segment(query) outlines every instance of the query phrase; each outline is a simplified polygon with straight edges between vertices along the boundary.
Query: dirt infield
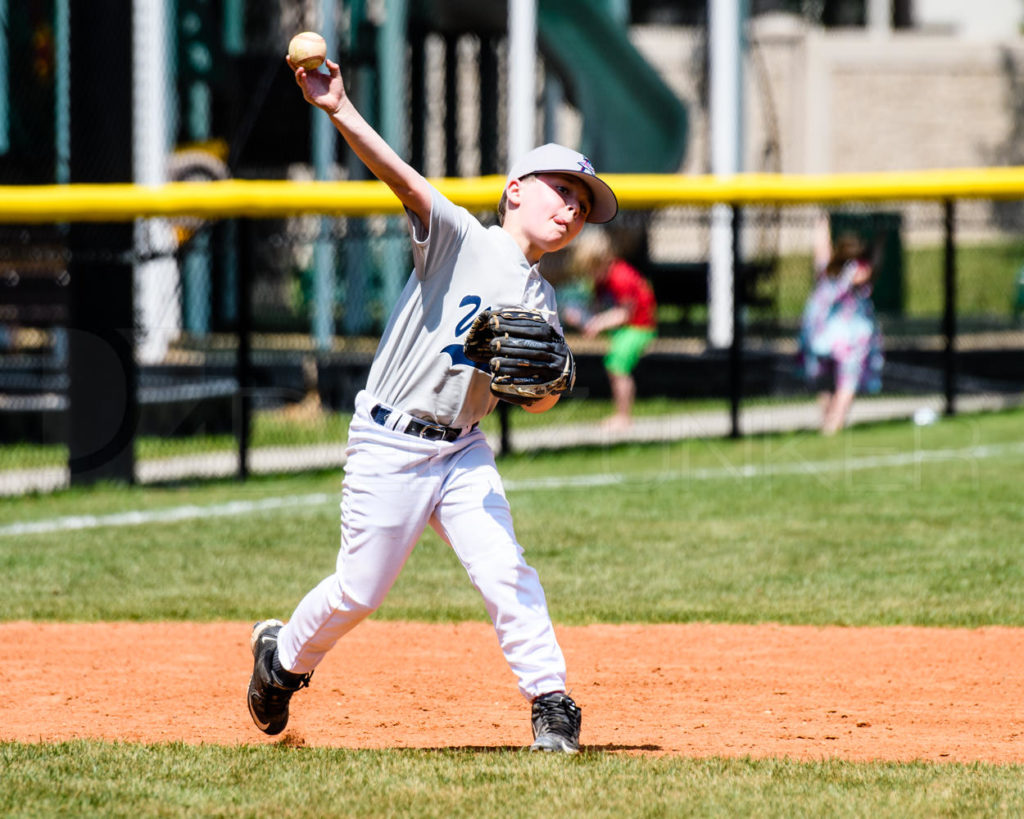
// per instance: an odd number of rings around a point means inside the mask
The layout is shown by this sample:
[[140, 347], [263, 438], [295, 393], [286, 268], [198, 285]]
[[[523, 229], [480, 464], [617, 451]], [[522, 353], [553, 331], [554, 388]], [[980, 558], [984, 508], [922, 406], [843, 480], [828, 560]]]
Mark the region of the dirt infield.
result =
[[[584, 711], [582, 742], [590, 750], [694, 756], [734, 756], [1024, 763], [1024, 628], [949, 629], [683, 625], [599, 626], [557, 629], [570, 667], [572, 693]], [[487, 624], [431, 625], [369, 621], [344, 638], [317, 671], [310, 688], [295, 697], [290, 728], [279, 738], [264, 737], [250, 722], [244, 694], [251, 668], [247, 623], [57, 624], [14, 622], [0, 624], [5, 656], [0, 668], [0, 739], [34, 742], [86, 737], [136, 741], [234, 744], [280, 742], [296, 745], [377, 748], [518, 747], [529, 741], [528, 712]]]

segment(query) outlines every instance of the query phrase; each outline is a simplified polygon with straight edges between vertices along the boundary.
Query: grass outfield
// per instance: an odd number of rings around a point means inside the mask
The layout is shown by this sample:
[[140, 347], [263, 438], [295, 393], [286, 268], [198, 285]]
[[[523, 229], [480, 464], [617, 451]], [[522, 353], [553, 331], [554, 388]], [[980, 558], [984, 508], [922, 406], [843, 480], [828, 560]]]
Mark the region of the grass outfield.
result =
[[[501, 460], [520, 540], [544, 580], [554, 619], [567, 624], [602, 622], [717, 622], [870, 625], [903, 624], [943, 626], [1024, 625], [1020, 487], [1024, 482], [1020, 435], [1024, 413], [953, 418], [923, 429], [906, 422], [856, 428], [829, 440], [810, 432], [732, 440], [689, 440], [669, 445], [639, 445], [515, 456]], [[65, 531], [0, 536], [0, 561], [5, 579], [4, 619], [82, 620], [245, 619], [271, 611], [285, 617], [308, 588], [332, 570], [338, 545], [339, 473], [188, 485], [179, 487], [101, 488], [6, 499], [0, 506], [0, 528], [67, 518]], [[451, 551], [429, 529], [377, 617], [423, 621], [484, 620], [483, 606]], [[195, 507], [186, 519], [136, 525], [80, 527], [74, 518], [136, 511], [149, 515]], [[242, 502], [240, 514], [212, 514], [228, 504]], [[291, 506], [261, 508], [268, 500]]]
[[[514, 456], [501, 462], [521, 541], [542, 577], [556, 622], [687, 622], [966, 626], [1024, 626], [1022, 543], [1024, 464], [1024, 412], [953, 418], [925, 428], [901, 422], [856, 428], [830, 440], [811, 433]], [[1023, 766], [671, 759], [595, 753], [556, 759], [499, 751], [348, 751], [322, 748], [161, 746], [76, 742], [58, 745], [0, 744], [4, 786], [0, 791], [0, 813], [7, 815], [431, 816], [532, 815], [551, 812], [574, 816], [1015, 816], [1024, 813]], [[247, 620], [270, 614], [286, 617], [302, 594], [333, 567], [337, 543], [339, 475], [330, 474], [163, 488], [104, 487], [9, 499], [0, 505], [0, 564], [5, 582], [3, 620]], [[434, 621], [485, 619], [483, 607], [451, 552], [430, 532], [415, 552], [377, 618]], [[182, 708], [202, 708], [202, 680], [195, 700]], [[117, 685], [115, 669], [97, 685]]]

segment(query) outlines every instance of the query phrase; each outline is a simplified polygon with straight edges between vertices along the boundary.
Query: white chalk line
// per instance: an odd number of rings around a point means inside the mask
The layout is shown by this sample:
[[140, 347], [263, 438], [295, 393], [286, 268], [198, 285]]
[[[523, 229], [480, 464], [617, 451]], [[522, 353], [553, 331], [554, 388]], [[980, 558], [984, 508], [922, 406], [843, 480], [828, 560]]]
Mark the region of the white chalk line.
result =
[[187, 505], [157, 510], [139, 510], [103, 515], [86, 515], [62, 517], [45, 520], [16, 523], [0, 527], [0, 536], [40, 534], [96, 528], [169, 523], [205, 518], [235, 516], [267, 511], [324, 505], [330, 502], [339, 503], [338, 495], [320, 493], [300, 496], [275, 497], [251, 501], [236, 501], [205, 506]]
[[[504, 481], [507, 491], [526, 491], [559, 488], [582, 488], [652, 482], [748, 478], [800, 475], [814, 476], [859, 470], [987, 459], [1024, 454], [1024, 442], [954, 449], [929, 450], [819, 461], [806, 461], [783, 464], [748, 464], [715, 468], [703, 468], [642, 474], [608, 473]], [[43, 534], [96, 528], [171, 523], [204, 518], [236, 516], [277, 510], [314, 507], [340, 503], [340, 496], [332, 493], [316, 493], [298, 496], [274, 497], [250, 501], [235, 501], [204, 506], [187, 505], [158, 510], [139, 510], [103, 515], [79, 515], [0, 525], [0, 536]]]
[[505, 481], [506, 490], [519, 490], [602, 486], [627, 483], [769, 477], [795, 475], [813, 476], [887, 467], [897, 467], [956, 461], [982, 460], [997, 457], [1024, 454], [1024, 442], [972, 447], [959, 449], [927, 450], [886, 455], [856, 457], [822, 461], [806, 461], [783, 464], [750, 464], [713, 468], [701, 468], [635, 475], [615, 473], [529, 479], [521, 482]]

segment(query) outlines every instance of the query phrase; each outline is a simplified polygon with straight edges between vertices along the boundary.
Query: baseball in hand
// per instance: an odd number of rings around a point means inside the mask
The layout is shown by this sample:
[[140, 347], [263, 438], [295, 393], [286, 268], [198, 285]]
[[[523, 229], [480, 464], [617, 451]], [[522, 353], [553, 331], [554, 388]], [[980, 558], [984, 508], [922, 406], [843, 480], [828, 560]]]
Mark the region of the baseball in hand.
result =
[[314, 32], [307, 31], [295, 35], [290, 41], [288, 51], [289, 57], [294, 64], [310, 71], [317, 69], [324, 62], [326, 55], [326, 42], [322, 36]]

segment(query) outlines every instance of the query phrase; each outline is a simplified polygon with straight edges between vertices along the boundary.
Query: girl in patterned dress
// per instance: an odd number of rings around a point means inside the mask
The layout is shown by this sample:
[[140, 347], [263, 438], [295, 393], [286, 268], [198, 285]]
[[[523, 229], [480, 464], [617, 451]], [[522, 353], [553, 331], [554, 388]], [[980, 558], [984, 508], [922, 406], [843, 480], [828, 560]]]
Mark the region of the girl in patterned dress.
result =
[[877, 393], [881, 387], [881, 372], [884, 361], [880, 333], [871, 298], [874, 265], [868, 260], [864, 242], [853, 233], [838, 236], [834, 249], [831, 244], [828, 220], [824, 219], [819, 225], [815, 245], [815, 285], [803, 311], [799, 344], [800, 363], [804, 376], [811, 385], [818, 388], [822, 415], [821, 432], [826, 435], [833, 435], [845, 426], [855, 395], [860, 392]]

